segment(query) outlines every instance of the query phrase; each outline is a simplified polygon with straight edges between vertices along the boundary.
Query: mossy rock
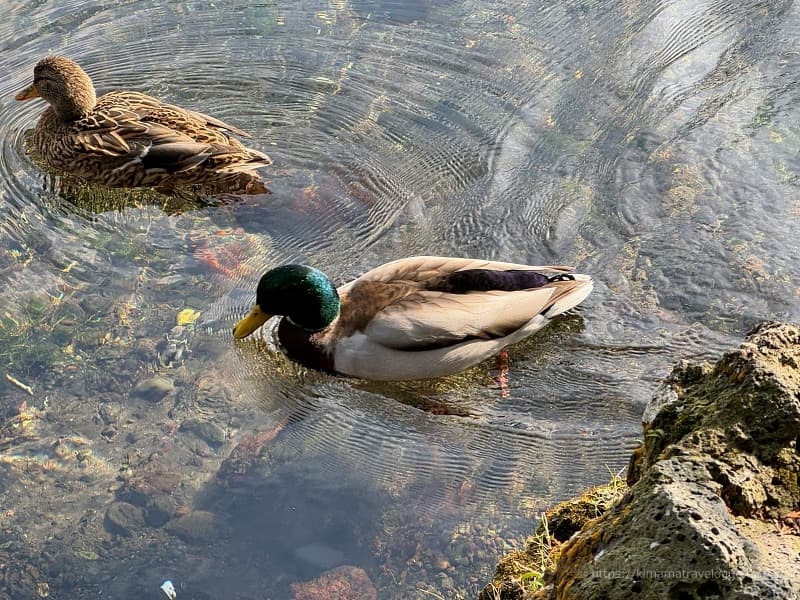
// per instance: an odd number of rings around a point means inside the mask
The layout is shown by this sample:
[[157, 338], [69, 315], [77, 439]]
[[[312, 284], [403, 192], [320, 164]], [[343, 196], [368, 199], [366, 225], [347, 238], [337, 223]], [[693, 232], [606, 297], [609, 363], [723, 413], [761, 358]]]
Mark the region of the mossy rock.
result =
[[561, 543], [567, 540], [588, 522], [601, 516], [623, 495], [627, 487], [623, 480], [615, 475], [610, 484], [591, 488], [578, 497], [561, 502], [544, 514], [533, 536], [528, 539], [524, 550], [514, 551], [504, 556], [498, 564], [492, 581], [481, 592], [478, 600], [528, 600], [548, 582], [548, 575], [558, 559]]
[[583, 527], [589, 520], [597, 518], [604, 514], [617, 499], [621, 497], [627, 487], [621, 479], [615, 477], [610, 484], [591, 488], [579, 496], [562, 502], [546, 512], [536, 531], [535, 536], [542, 536], [545, 528], [549, 530], [549, 534], [559, 542], [564, 542]]
[[[549, 566], [535, 589], [518, 584], [522, 552], [503, 559], [492, 584], [482, 591], [481, 600], [538, 600], [598, 598], [626, 600], [632, 596], [643, 598], [798, 598], [800, 591], [796, 545], [780, 540], [789, 536], [771, 536], [771, 547], [749, 536], [759, 519], [775, 519], [800, 508], [800, 327], [768, 321], [755, 328], [738, 350], [726, 354], [715, 364], [678, 364], [645, 411], [645, 442], [632, 456], [627, 482], [632, 486], [608, 507], [591, 490], [581, 498], [561, 503], [548, 513], [548, 526], [554, 540]], [[590, 518], [594, 509], [604, 511], [596, 518]], [[523, 555], [532, 560], [530, 544]], [[774, 543], [786, 545], [775, 551]]]
[[711, 467], [711, 477], [723, 486], [722, 495], [735, 515], [776, 517], [800, 505], [800, 455], [796, 452], [800, 429], [800, 327], [767, 321], [755, 328], [738, 350], [727, 353], [715, 366], [680, 364], [665, 381], [675, 400], [663, 406], [650, 424], [645, 427], [645, 444], [631, 470], [640, 474], [658, 461], [678, 453], [693, 451], [716, 459]]

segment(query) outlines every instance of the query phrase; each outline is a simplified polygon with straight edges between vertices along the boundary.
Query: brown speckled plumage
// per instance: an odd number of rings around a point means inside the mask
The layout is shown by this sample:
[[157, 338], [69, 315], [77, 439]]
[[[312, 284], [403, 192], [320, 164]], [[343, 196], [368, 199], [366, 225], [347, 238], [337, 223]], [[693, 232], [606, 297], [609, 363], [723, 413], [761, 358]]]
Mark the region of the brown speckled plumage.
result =
[[212, 191], [227, 191], [233, 193], [269, 193], [255, 169], [271, 164], [270, 158], [264, 153], [248, 148], [228, 134], [250, 137], [247, 133], [208, 115], [167, 104], [139, 92], [127, 91], [110, 92], [97, 99], [91, 79], [76, 63], [66, 57], [52, 56], [41, 60], [35, 67], [33, 84], [15, 96], [20, 101], [40, 96], [50, 104], [39, 119], [34, 132], [33, 143], [38, 154], [53, 168], [73, 174], [86, 180], [114, 187], [157, 187], [163, 190], [185, 185], [201, 185]]

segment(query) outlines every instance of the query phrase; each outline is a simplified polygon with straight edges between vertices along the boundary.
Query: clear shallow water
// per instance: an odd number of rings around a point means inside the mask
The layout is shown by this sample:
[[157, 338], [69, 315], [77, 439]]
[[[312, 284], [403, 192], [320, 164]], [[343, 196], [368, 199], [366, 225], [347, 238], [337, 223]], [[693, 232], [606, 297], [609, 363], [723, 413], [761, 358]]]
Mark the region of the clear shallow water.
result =
[[[290, 598], [289, 586], [342, 563], [363, 567], [385, 598], [470, 597], [486, 582], [504, 545], [524, 539], [541, 510], [622, 468], [638, 438], [642, 406], [678, 358], [710, 358], [732, 346], [760, 319], [800, 319], [798, 257], [798, 7], [792, 2], [586, 2], [540, 3], [376, 2], [286, 3], [110, 3], [5, 3], [0, 26], [0, 135], [0, 333], [7, 373], [33, 388], [32, 396], [6, 379], [0, 385], [0, 408], [9, 419], [23, 400], [41, 411], [30, 439], [12, 439], [3, 449], [0, 491], [9, 543], [2, 558], [61, 597], [159, 597], [161, 580], [171, 577], [184, 597]], [[341, 282], [390, 259], [415, 254], [465, 255], [523, 262], [573, 264], [596, 277], [596, 290], [579, 310], [511, 351], [507, 398], [501, 393], [491, 363], [441, 382], [377, 385], [332, 378], [297, 368], [273, 350], [259, 358], [255, 342], [233, 346], [229, 329], [252, 300], [255, 282], [268, 265], [307, 260]], [[178, 213], [131, 201], [126, 209], [98, 210], [58, 193], [25, 152], [24, 137], [44, 105], [12, 101], [44, 54], [71, 55], [91, 74], [99, 91], [133, 88], [219, 117], [253, 133], [252, 145], [271, 154], [271, 196]], [[158, 527], [144, 527], [130, 538], [110, 535], [103, 516], [113, 499], [130, 499], [131, 480], [157, 472], [175, 503], [215, 514], [219, 528], [187, 541]], [[161, 402], [150, 402], [130, 392], [157, 371], [175, 386]], [[201, 310], [196, 330], [170, 333], [180, 309]], [[188, 349], [171, 367], [161, 363], [172, 338]], [[224, 441], [188, 425], [193, 419], [220, 425]], [[235, 448], [251, 449], [239, 467], [230, 471]], [[16, 575], [6, 585], [18, 595], [27, 579]]]

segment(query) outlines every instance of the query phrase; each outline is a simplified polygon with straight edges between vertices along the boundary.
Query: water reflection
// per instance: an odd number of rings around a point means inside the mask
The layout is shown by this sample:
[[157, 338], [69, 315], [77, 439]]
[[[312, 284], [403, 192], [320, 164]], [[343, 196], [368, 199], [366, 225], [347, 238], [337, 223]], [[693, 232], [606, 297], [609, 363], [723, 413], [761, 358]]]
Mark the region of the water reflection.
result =
[[[495, 557], [528, 533], [539, 510], [622, 467], [637, 438], [642, 407], [676, 359], [714, 357], [761, 318], [799, 319], [797, 199], [798, 13], [792, 1], [492, 3], [372, 1], [280, 4], [110, 2], [47, 5], [19, 0], [3, 6], [0, 27], [0, 132], [0, 357], [9, 375], [32, 388], [32, 395], [4, 378], [0, 393], [1, 418], [27, 424], [0, 440], [5, 564], [10, 597], [34, 596], [37, 582], [69, 597], [155, 597], [168, 577], [187, 598], [291, 597], [290, 585], [342, 563], [363, 567], [383, 598], [420, 597], [427, 591], [449, 598], [471, 597], [488, 577]], [[507, 398], [500, 392], [491, 361], [457, 377], [430, 383], [375, 385], [303, 371], [272, 347], [256, 356], [256, 343], [233, 348], [229, 331], [251, 301], [255, 284], [265, 267], [306, 260], [343, 282], [394, 258], [417, 254], [464, 255], [537, 264], [567, 263], [595, 276], [596, 289], [580, 309], [511, 351]], [[24, 133], [33, 126], [43, 106], [12, 101], [40, 57], [52, 51], [67, 54], [89, 69], [100, 92], [116, 88], [139, 90], [216, 116], [254, 133], [253, 146], [272, 156], [271, 197], [167, 213], [160, 204], [138, 197], [111, 211], [74, 203], [25, 154]], [[133, 516], [131, 535], [111, 534], [105, 518], [112, 501]], [[195, 323], [175, 320], [186, 307], [202, 313]], [[171, 525], [150, 526], [161, 505]]]

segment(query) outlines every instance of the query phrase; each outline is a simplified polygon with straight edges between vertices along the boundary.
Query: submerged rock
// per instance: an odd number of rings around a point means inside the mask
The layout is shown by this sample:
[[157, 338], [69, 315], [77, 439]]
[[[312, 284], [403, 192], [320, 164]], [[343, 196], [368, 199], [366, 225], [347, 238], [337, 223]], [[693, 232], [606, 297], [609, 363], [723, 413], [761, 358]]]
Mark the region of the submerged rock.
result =
[[225, 527], [221, 525], [215, 514], [208, 511], [199, 510], [195, 510], [171, 520], [166, 525], [166, 530], [170, 533], [177, 536], [190, 543], [197, 544], [203, 544], [212, 543], [225, 534]]
[[295, 549], [295, 557], [312, 565], [322, 568], [330, 568], [342, 563], [344, 558], [344, 553], [340, 550], [338, 550], [320, 542], [313, 542]]
[[634, 597], [671, 599], [730, 598], [797, 598], [800, 593], [800, 536], [778, 532], [774, 520], [798, 509], [800, 498], [800, 327], [768, 321], [754, 329], [740, 348], [723, 356], [715, 365], [684, 363], [675, 368], [646, 411], [645, 444], [632, 456], [628, 478], [630, 489], [600, 517], [588, 521], [577, 534], [554, 545], [552, 565], [543, 576], [544, 588], [534, 591], [499, 577], [491, 586], [501, 593], [487, 597], [520, 600], [524, 598], [559, 599], [604, 598], [610, 600]]
[[107, 530], [113, 533], [129, 537], [142, 530], [145, 526], [145, 521], [142, 510], [140, 507], [124, 502], [113, 502], [107, 509], [105, 517], [105, 526]]
[[157, 495], [148, 499], [144, 511], [144, 518], [147, 524], [152, 527], [160, 527], [167, 523], [171, 517], [175, 514], [177, 507], [176, 501], [170, 495]]
[[196, 418], [187, 418], [180, 424], [180, 431], [187, 431], [191, 432], [210, 446], [217, 447], [223, 444], [226, 439], [226, 432], [222, 427], [210, 421]]
[[317, 578], [308, 582], [291, 584], [292, 600], [377, 600], [377, 591], [364, 570], [357, 567], [344, 565], [325, 572]]
[[174, 390], [174, 385], [172, 381], [164, 377], [159, 376], [155, 376], [138, 382], [131, 392], [131, 396], [137, 398], [141, 398], [149, 402], [156, 403], [164, 399], [164, 397]]

